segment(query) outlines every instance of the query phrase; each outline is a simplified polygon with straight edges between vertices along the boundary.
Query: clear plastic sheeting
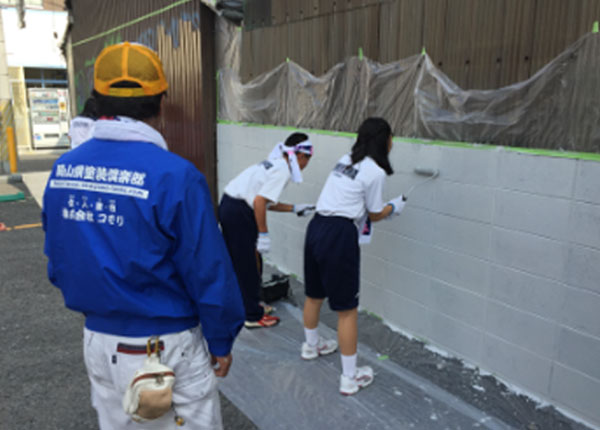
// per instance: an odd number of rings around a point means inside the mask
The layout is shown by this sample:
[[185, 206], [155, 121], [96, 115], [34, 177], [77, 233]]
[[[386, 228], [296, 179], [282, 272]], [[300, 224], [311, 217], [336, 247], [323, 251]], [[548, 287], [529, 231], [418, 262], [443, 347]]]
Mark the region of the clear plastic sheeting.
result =
[[368, 116], [382, 116], [390, 121], [396, 135], [413, 137], [585, 152], [600, 152], [600, 102], [600, 55], [600, 34], [588, 33], [527, 80], [495, 90], [463, 90], [438, 69], [427, 54], [410, 57], [394, 63], [384, 64], [353, 57], [335, 66], [321, 77], [316, 77], [291, 60], [245, 84], [241, 82], [237, 70], [224, 67], [219, 72], [219, 118], [223, 120], [318, 129], [355, 132], [359, 124]]
[[[235, 344], [233, 354], [234, 359], [229, 376], [220, 382], [220, 388], [225, 396], [260, 428], [293, 429], [362, 429], [394, 430], [405, 429], [511, 429], [508, 425], [482, 412], [436, 386], [430, 382], [404, 369], [390, 360], [381, 360], [377, 352], [359, 343], [359, 365], [369, 365], [374, 368], [376, 375], [374, 383], [354, 396], [346, 397], [339, 394], [340, 359], [337, 353], [306, 362], [299, 357], [303, 334], [300, 309], [286, 303], [278, 303], [278, 313], [283, 321], [275, 328], [242, 331]], [[319, 329], [322, 336], [335, 337], [334, 331], [323, 325]]]
[[236, 71], [240, 71], [240, 54], [241, 38], [242, 32], [230, 21], [222, 17], [217, 17], [215, 21], [216, 64], [218, 65], [218, 68], [226, 68]]

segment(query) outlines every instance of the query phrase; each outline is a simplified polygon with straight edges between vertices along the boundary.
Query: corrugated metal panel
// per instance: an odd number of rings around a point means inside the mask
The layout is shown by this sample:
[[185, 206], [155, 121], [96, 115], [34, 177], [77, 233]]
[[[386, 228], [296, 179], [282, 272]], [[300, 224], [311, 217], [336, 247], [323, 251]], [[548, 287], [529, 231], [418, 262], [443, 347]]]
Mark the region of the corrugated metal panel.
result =
[[504, 3], [496, 0], [480, 0], [472, 4], [473, 10], [472, 21], [469, 27], [472, 31], [466, 30], [470, 43], [468, 56], [469, 66], [466, 87], [472, 89], [494, 88], [498, 87], [502, 62], [502, 58], [504, 31]]
[[398, 14], [391, 26], [392, 31], [391, 35], [383, 33], [380, 36], [380, 40], [388, 36], [398, 43], [395, 52], [394, 61], [400, 58], [406, 58], [419, 53], [424, 45], [423, 40], [423, 31], [424, 3], [420, 0], [402, 0], [399, 2], [392, 2], [391, 4], [399, 4]]
[[339, 58], [344, 58], [346, 50], [346, 25], [347, 27], [346, 13], [334, 13], [329, 16], [329, 21], [330, 25], [328, 31], [328, 60], [330, 65], [332, 66], [341, 60]]
[[445, 57], [446, 41], [445, 37], [446, 29], [446, 15], [448, 8], [448, 0], [424, 0], [423, 37], [423, 44], [428, 54], [439, 68], [446, 71]]
[[579, 25], [578, 30], [580, 31], [583, 29], [591, 30], [594, 22], [600, 20], [600, 1], [596, 0], [580, 0], [581, 4], [579, 20]]
[[468, 78], [471, 67], [471, 60], [470, 56], [471, 50], [472, 37], [470, 33], [473, 31], [474, 13], [478, 0], [451, 0], [448, 8], [446, 12], [446, 25], [444, 31], [444, 38], [445, 44], [444, 55], [442, 59], [444, 65], [443, 70], [450, 77], [462, 88], [468, 88]]
[[[330, 67], [350, 56], [356, 55], [361, 46], [365, 55], [378, 62], [392, 62], [418, 53], [423, 45], [437, 66], [461, 87], [487, 89], [496, 88], [527, 79], [576, 40], [591, 29], [594, 21], [600, 19], [600, 0], [594, 0], [319, 0], [270, 0], [271, 26], [251, 30], [253, 23], [248, 24], [243, 39], [242, 79], [247, 80], [270, 70], [279, 63], [270, 57], [265, 58], [264, 51], [273, 53], [274, 58], [289, 57], [312, 72], [322, 74]], [[267, 0], [250, 0], [245, 4], [249, 18], [265, 12], [257, 10]], [[280, 26], [288, 28], [287, 34], [284, 29], [269, 30]]]
[[288, 26], [277, 26], [268, 30], [271, 30], [267, 36], [276, 38], [280, 43], [276, 44], [271, 51], [271, 58], [270, 63], [273, 68], [285, 61], [289, 54], [289, 35], [292, 29]]
[[[583, 34], [579, 33], [574, 29], [578, 26], [578, 17], [575, 11], [580, 1], [546, 0], [537, 3], [535, 19], [535, 24], [531, 29], [534, 35], [532, 49], [531, 72], [533, 74], [541, 68], [552, 58], [556, 56]], [[585, 31], [590, 31], [588, 27]]]
[[[281, 1], [276, 1], [271, 3], [271, 20], [272, 26], [278, 26], [288, 21], [287, 2]], [[248, 4], [246, 4], [246, 8], [248, 8]]]
[[[582, 148], [584, 151], [600, 153], [600, 129], [598, 125], [598, 118], [600, 118], [600, 105], [597, 100], [600, 95], [600, 57], [600, 34], [594, 34], [595, 43], [586, 41], [581, 50], [573, 61], [575, 65], [574, 75], [578, 77], [570, 102], [566, 104], [569, 115], [562, 122], [568, 130], [568, 136], [572, 139], [564, 149], [570, 150]], [[590, 70], [597, 73], [589, 73]]]
[[336, 0], [319, 0], [319, 11], [321, 15], [326, 14], [330, 14], [334, 12], [335, 10]]
[[200, 2], [186, 1], [173, 2], [166, 0], [123, 1], [117, 0], [81, 0], [74, 3], [72, 13], [74, 22], [72, 35], [76, 94], [78, 104], [82, 105], [91, 92], [93, 75], [93, 64], [97, 55], [105, 45], [126, 40], [144, 43], [157, 51], [163, 63], [167, 79], [170, 85], [163, 115], [161, 130], [173, 152], [189, 160], [205, 174], [210, 188], [216, 199], [216, 146], [215, 142], [216, 108], [214, 49], [214, 13]]
[[498, 82], [498, 87], [504, 86], [527, 79], [530, 76], [533, 34], [532, 29], [534, 24], [536, 0], [505, 0], [504, 22], [503, 43], [503, 47], [501, 57], [500, 74]]
[[292, 2], [286, 2], [287, 6], [287, 14], [291, 23], [301, 21], [305, 18], [304, 13], [306, 6], [307, 0], [296, 0]]

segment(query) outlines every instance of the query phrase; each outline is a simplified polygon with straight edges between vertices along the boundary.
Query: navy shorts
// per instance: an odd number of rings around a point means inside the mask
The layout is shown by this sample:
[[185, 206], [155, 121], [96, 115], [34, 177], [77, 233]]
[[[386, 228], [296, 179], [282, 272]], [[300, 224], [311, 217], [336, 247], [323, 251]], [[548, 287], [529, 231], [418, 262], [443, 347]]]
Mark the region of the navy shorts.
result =
[[305, 238], [304, 261], [305, 295], [317, 299], [328, 298], [330, 308], [335, 311], [342, 311], [354, 309], [358, 306], [360, 261], [360, 251], [358, 241], [358, 231], [353, 221], [347, 218], [332, 216], [324, 216], [316, 214], [309, 224]]

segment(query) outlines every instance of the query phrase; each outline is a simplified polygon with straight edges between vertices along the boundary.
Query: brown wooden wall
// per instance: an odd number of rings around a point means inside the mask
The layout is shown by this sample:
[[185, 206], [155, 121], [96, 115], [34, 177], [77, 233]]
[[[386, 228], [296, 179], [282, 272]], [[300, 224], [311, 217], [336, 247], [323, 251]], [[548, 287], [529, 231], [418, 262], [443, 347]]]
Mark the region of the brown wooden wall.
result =
[[600, 0], [246, 0], [241, 72], [243, 81], [247, 81], [273, 68], [289, 58], [316, 75], [322, 75], [335, 64], [350, 56], [357, 55], [360, 47], [366, 57], [382, 63], [391, 62], [420, 53], [423, 46], [436, 65], [464, 89], [493, 89], [524, 80], [532, 75], [585, 33], [591, 31], [594, 21], [600, 20]]

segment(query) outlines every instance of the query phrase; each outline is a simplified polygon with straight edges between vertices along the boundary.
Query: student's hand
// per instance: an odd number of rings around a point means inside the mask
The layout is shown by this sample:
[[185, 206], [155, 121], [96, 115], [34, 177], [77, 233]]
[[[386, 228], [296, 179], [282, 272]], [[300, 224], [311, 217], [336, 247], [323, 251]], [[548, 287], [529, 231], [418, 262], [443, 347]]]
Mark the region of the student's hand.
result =
[[387, 203], [391, 205], [393, 209], [391, 215], [399, 215], [401, 211], [402, 211], [404, 207], [406, 202], [406, 198], [405, 196], [401, 194], [401, 195], [392, 200]]
[[308, 216], [314, 212], [316, 208], [316, 206], [311, 204], [297, 204], [293, 205], [293, 211], [297, 216], [302, 217]]
[[228, 356], [220, 357], [215, 356], [211, 354], [211, 363], [213, 366], [216, 377], [224, 377], [227, 375], [232, 362], [232, 357], [231, 352]]
[[270, 240], [268, 232], [260, 232], [257, 240], [256, 247], [257, 251], [262, 254], [267, 254], [270, 250]]

